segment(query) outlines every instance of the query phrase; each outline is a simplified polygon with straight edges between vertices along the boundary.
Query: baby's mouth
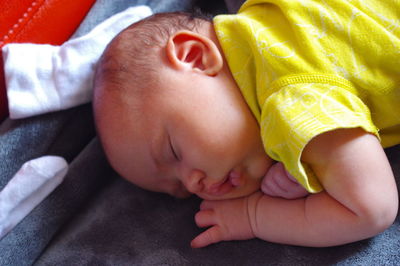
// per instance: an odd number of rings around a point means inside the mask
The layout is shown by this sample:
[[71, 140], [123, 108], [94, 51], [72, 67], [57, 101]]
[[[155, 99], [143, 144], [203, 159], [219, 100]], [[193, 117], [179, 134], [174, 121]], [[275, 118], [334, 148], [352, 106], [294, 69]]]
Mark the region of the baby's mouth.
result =
[[212, 194], [218, 196], [225, 194], [229, 192], [236, 187], [241, 186], [242, 184], [241, 175], [237, 171], [231, 170], [225, 178], [219, 182], [216, 183], [210, 186], [209, 191]]

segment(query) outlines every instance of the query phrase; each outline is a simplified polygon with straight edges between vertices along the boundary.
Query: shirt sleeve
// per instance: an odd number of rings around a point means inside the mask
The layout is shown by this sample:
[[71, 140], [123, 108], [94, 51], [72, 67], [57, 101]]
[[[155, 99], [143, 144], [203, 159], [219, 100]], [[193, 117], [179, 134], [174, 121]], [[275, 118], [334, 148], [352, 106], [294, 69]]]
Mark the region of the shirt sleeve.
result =
[[301, 161], [301, 155], [303, 150], [309, 141], [316, 136], [325, 132], [341, 128], [362, 128], [366, 131], [375, 134], [379, 139], [378, 131], [372, 122], [369, 109], [358, 96], [346, 88], [341, 87], [337, 85], [314, 83], [298, 83], [300, 84], [288, 85], [281, 88], [267, 98], [262, 107], [261, 122], [261, 133], [265, 149], [268, 155], [275, 160], [283, 162], [289, 173], [294, 176], [303, 187], [311, 193], [318, 193], [323, 189], [317, 178], [313, 173], [310, 167]]

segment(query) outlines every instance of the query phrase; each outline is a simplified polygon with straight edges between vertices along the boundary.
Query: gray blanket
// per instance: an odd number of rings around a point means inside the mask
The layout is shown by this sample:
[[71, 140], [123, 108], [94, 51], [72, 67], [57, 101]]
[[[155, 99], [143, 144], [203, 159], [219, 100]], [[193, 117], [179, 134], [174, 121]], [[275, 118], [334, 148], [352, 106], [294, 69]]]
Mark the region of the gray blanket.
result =
[[[70, 170], [64, 182], [0, 242], [0, 265], [200, 265], [400, 265], [400, 234], [399, 217], [390, 229], [371, 239], [337, 247], [327, 248], [308, 248], [274, 244], [259, 240], [238, 241], [224, 242], [201, 249], [191, 249], [189, 244], [191, 239], [201, 231], [194, 223], [193, 217], [201, 200], [195, 197], [184, 200], [178, 200], [166, 195], [145, 191], [121, 179], [110, 167], [96, 138], [90, 104], [69, 110], [16, 121], [7, 120], [0, 124], [0, 190], [25, 161], [47, 154], [64, 156], [70, 164]], [[176, 10], [189, 10], [196, 6], [213, 14], [227, 12], [224, 1], [173, 0], [169, 1], [145, 0], [98, 0], [77, 32], [75, 36], [79, 36], [112, 14], [121, 11], [127, 7], [139, 4], [147, 4], [156, 12]], [[399, 184], [400, 180], [400, 146], [386, 150]], [[230, 11], [237, 9], [239, 1], [226, 1]]]

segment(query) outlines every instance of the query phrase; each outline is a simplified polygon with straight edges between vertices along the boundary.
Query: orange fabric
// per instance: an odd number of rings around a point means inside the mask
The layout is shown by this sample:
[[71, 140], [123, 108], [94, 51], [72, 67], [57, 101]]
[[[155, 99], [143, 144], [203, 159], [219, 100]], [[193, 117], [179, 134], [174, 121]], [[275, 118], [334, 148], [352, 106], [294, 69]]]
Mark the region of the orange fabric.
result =
[[[25, 42], [36, 43], [45, 43], [58, 45], [69, 39], [92, 6], [95, 0], [18, 0], [0, 0], [0, 48], [8, 43], [14, 42], [21, 43]], [[0, 121], [4, 119], [8, 114], [6, 93], [4, 80], [3, 63], [0, 67]], [[3, 57], [0, 55], [1, 63]]]

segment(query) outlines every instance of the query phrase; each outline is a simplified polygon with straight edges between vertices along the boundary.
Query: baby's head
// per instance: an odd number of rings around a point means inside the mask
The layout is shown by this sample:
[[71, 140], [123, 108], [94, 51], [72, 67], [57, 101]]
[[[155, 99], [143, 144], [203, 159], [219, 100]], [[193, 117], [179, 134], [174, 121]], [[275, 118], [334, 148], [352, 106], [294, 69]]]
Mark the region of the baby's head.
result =
[[99, 63], [95, 80], [94, 110], [98, 133], [108, 159], [112, 166], [120, 175], [138, 186], [154, 191], [165, 192], [178, 197], [183, 197], [195, 194], [204, 199], [223, 199], [244, 196], [258, 190], [262, 178], [271, 164], [271, 160], [265, 154], [260, 137], [258, 124], [243, 98], [227, 66], [212, 25], [212, 21], [179, 12], [158, 14], [132, 25], [117, 36], [108, 46]]

